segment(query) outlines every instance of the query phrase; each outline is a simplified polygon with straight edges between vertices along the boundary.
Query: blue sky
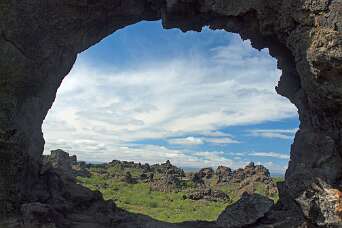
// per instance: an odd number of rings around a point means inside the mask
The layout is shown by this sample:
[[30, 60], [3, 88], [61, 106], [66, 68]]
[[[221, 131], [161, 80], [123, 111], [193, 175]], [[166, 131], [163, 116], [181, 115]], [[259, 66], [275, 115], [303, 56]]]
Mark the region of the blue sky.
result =
[[109, 161], [116, 159], [155, 163], [162, 162], [168, 159], [175, 164], [184, 167], [197, 167], [225, 165], [235, 168], [242, 167], [251, 161], [265, 165], [274, 173], [283, 173], [289, 160], [290, 146], [299, 123], [296, 108], [286, 99], [276, 94], [274, 89], [281, 73], [276, 67], [276, 60], [270, 57], [266, 49], [259, 51], [252, 48], [249, 41], [242, 41], [238, 35], [218, 30], [212, 31], [206, 28], [200, 33], [193, 32], [183, 33], [177, 29], [163, 30], [159, 22], [143, 22], [118, 31], [86, 51], [80, 54], [73, 69], [63, 82], [58, 92], [56, 100], [43, 125], [44, 136], [46, 140], [45, 153], [53, 149], [60, 148], [78, 156], [80, 160], [93, 161]]

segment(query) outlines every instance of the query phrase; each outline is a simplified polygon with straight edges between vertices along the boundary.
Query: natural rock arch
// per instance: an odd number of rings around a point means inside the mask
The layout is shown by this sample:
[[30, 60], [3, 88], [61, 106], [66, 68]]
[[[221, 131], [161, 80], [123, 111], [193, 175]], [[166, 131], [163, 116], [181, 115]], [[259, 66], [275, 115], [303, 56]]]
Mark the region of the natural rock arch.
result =
[[42, 123], [55, 98], [56, 91], [76, 60], [76, 55], [118, 29], [143, 20], [162, 20], [164, 28], [178, 28], [184, 31], [192, 30], [200, 31], [203, 26], [239, 33], [243, 39], [250, 39], [254, 48], [269, 48], [271, 55], [277, 58], [279, 67], [283, 73], [277, 89], [278, 93], [288, 98], [298, 107], [301, 124], [291, 151], [291, 159], [281, 194], [282, 204], [290, 208], [299, 206], [304, 215], [311, 223], [321, 225], [337, 225], [342, 223], [342, 138], [341, 134], [342, 120], [342, 69], [342, 0], [248, 0], [244, 1], [224, 0], [51, 0], [42, 1], [22, 0], [23, 1], [2, 0], [0, 4], [0, 144], [0, 200], [3, 218], [17, 213], [23, 203], [41, 202], [49, 188], [47, 175], [41, 169], [39, 160], [43, 151], [44, 141], [41, 129]]

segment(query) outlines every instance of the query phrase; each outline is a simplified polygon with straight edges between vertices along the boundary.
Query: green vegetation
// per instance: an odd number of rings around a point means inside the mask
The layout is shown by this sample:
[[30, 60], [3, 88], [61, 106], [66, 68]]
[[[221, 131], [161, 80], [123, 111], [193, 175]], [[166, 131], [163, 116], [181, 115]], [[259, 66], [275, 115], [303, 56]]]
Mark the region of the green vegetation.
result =
[[285, 180], [284, 177], [279, 177], [281, 176], [277, 177], [274, 177], [272, 178], [274, 183], [283, 182]]
[[[78, 177], [78, 181], [83, 185], [93, 190], [99, 190], [103, 195], [106, 200], [111, 199], [115, 201], [118, 207], [122, 208], [131, 212], [147, 215], [155, 219], [174, 223], [192, 220], [204, 220], [211, 221], [216, 220], [219, 214], [230, 204], [236, 202], [239, 198], [239, 183], [225, 185], [216, 185], [213, 179], [210, 184], [212, 188], [220, 190], [228, 194], [230, 198], [230, 202], [215, 202], [203, 200], [194, 201], [189, 199], [182, 198], [189, 190], [194, 189], [193, 181], [183, 181], [182, 189], [176, 192], [166, 192], [152, 191], [149, 183], [141, 183], [131, 184], [123, 182], [115, 178], [109, 178], [108, 176], [120, 174], [125, 174], [119, 167], [109, 167], [107, 171], [109, 175], [98, 175], [104, 171], [92, 166], [90, 170], [92, 174], [90, 178]], [[256, 192], [266, 196], [266, 190], [264, 185], [260, 183], [255, 183]], [[141, 174], [141, 170], [137, 169], [130, 170], [133, 177], [137, 177]], [[271, 199], [278, 201], [278, 194]], [[274, 181], [281, 181], [281, 178], [275, 178]]]
[[216, 220], [218, 216], [228, 204], [223, 202], [195, 201], [187, 199], [183, 199], [184, 192], [170, 192], [168, 193], [155, 191], [151, 191], [148, 183], [129, 184], [115, 180], [93, 175], [91, 178], [84, 178], [78, 177], [79, 181], [85, 186], [93, 190], [100, 190], [106, 200], [111, 199], [115, 201], [118, 207], [125, 209], [131, 212], [143, 214], [150, 216], [158, 220], [170, 222], [180, 222], [190, 220], [207, 220], [209, 221]]

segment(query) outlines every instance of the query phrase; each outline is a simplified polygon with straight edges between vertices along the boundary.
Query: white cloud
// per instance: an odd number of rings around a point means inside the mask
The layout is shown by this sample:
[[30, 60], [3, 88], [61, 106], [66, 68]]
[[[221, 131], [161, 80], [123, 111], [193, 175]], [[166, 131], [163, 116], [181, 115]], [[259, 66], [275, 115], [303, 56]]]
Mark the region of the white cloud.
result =
[[213, 137], [223, 137], [227, 136], [228, 137], [232, 137], [232, 135], [224, 132], [218, 131], [213, 131], [209, 132], [205, 132], [201, 134], [204, 136]]
[[240, 142], [229, 137], [221, 137], [219, 138], [206, 138], [205, 141], [210, 143], [219, 144], [229, 144], [240, 143]]
[[170, 139], [167, 141], [171, 144], [184, 145], [200, 145], [204, 143], [202, 139], [201, 138], [191, 137], [187, 137], [185, 138], [180, 138]]
[[184, 138], [175, 138], [169, 139], [167, 140], [169, 144], [184, 145], [201, 145], [206, 143], [221, 144], [230, 144], [239, 143], [239, 141], [235, 140], [230, 137], [188, 137]]
[[290, 159], [290, 156], [287, 154], [280, 153], [276, 152], [255, 152], [247, 154], [250, 156], [268, 157], [270, 157], [280, 159], [286, 159], [286, 160]]
[[298, 130], [298, 128], [294, 128], [296, 129], [267, 129], [255, 130], [251, 130], [249, 131], [251, 136], [258, 137], [269, 138], [288, 139], [293, 140], [295, 134]]
[[241, 167], [247, 164], [246, 162], [238, 161], [234, 161], [225, 157], [224, 154], [224, 152], [217, 152], [209, 151], [211, 152], [206, 151], [204, 152], [199, 152], [193, 153], [193, 155], [203, 161], [201, 167], [216, 167], [220, 165], [222, 165], [230, 167], [236, 169]]
[[[185, 58], [171, 59], [164, 62], [156, 61], [152, 63], [147, 63], [127, 69], [119, 69], [110, 67], [98, 69], [94, 67], [86, 61], [78, 60], [71, 72], [64, 80], [58, 92], [56, 100], [45, 121], [43, 127], [44, 136], [47, 142], [45, 153], [58, 147], [71, 149], [85, 160], [113, 159], [117, 155], [147, 160], [153, 158], [145, 148], [133, 148], [118, 149], [118, 145], [126, 145], [138, 140], [153, 139], [178, 139], [178, 144], [189, 144], [214, 143], [218, 144], [237, 143], [230, 135], [219, 131], [222, 127], [261, 123], [265, 121], [274, 121], [296, 116], [296, 108], [284, 98], [276, 94], [274, 88], [280, 76], [280, 71], [276, 69], [276, 62], [265, 51], [259, 52], [253, 49], [248, 41], [243, 42], [235, 35], [233, 41], [228, 45], [211, 50], [211, 57], [197, 56], [193, 58]], [[157, 154], [182, 155], [166, 149], [160, 150]], [[187, 159], [193, 159], [193, 157], [184, 157], [176, 161], [183, 162]], [[185, 137], [190, 135], [201, 135], [197, 138]], [[141, 156], [136, 155], [141, 152]]]

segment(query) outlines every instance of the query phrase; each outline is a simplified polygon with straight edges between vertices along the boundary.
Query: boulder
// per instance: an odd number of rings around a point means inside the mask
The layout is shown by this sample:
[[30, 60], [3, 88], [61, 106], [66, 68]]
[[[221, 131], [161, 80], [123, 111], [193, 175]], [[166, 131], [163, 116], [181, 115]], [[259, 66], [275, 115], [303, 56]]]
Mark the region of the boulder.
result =
[[205, 168], [201, 169], [198, 173], [201, 178], [205, 178], [208, 179], [212, 178], [214, 174], [214, 170], [211, 168]]
[[232, 170], [228, 167], [222, 166], [218, 166], [218, 168], [216, 170], [215, 174], [217, 175], [218, 179], [217, 183], [229, 182], [229, 181], [232, 177]]
[[205, 183], [200, 175], [201, 174], [195, 173], [192, 178], [193, 179], [191, 179], [193, 183], [197, 186], [205, 186]]
[[44, 164], [49, 163], [53, 166], [51, 167], [58, 169], [62, 171], [66, 174], [70, 174], [71, 176], [72, 171], [73, 159], [68, 155], [70, 154], [60, 149], [56, 149], [58, 150], [53, 150], [51, 151], [51, 155], [47, 156], [44, 156]]
[[219, 166], [216, 171], [216, 174], [218, 178], [217, 184], [239, 184], [239, 195], [242, 195], [244, 192], [253, 193], [256, 191], [258, 185], [264, 186], [265, 190], [265, 194], [270, 197], [276, 196], [278, 192], [276, 185], [273, 181], [269, 171], [267, 168], [261, 165], [255, 165], [252, 161], [246, 166], [233, 171], [230, 168], [222, 166]]
[[159, 179], [153, 179], [150, 183], [151, 190], [157, 191], [166, 192], [176, 191], [181, 188], [181, 182], [179, 178], [175, 175], [168, 174], [164, 176], [163, 176]]
[[83, 177], [90, 177], [90, 173], [87, 168], [87, 164], [84, 162], [78, 162], [77, 160], [77, 156], [75, 155], [69, 156], [69, 153], [66, 152], [60, 149], [56, 149], [58, 150], [52, 150], [50, 155], [47, 155], [43, 156], [43, 168], [41, 169], [48, 169], [49, 165], [56, 169], [60, 171], [65, 175], [72, 177], [80, 176]]
[[209, 188], [210, 189], [202, 189], [191, 192], [183, 197], [183, 198], [193, 200], [200, 200], [215, 201], [213, 202], [219, 201], [223, 201], [225, 202], [230, 200], [229, 196], [225, 193], [223, 191], [217, 190], [213, 190]]
[[[256, 165], [252, 162], [243, 168], [240, 168], [232, 172], [228, 173], [229, 178], [222, 178], [222, 182], [240, 183], [244, 181], [246, 179], [250, 177], [254, 177], [255, 181], [266, 182], [268, 183], [272, 181], [269, 171], [267, 168], [261, 165]], [[228, 175], [224, 175], [225, 177]], [[222, 167], [219, 173], [221, 171]]]
[[152, 165], [150, 168], [151, 170], [152, 171], [156, 173], [171, 175], [177, 176], [179, 178], [185, 177], [185, 175], [184, 170], [173, 165], [171, 163], [168, 159], [165, 163]]
[[258, 194], [252, 194], [244, 193], [239, 201], [228, 207], [222, 212], [218, 218], [217, 222], [220, 226], [224, 227], [235, 228], [242, 227], [256, 223], [257, 221], [265, 216], [265, 214], [271, 210], [274, 204], [274, 202], [266, 197]]

